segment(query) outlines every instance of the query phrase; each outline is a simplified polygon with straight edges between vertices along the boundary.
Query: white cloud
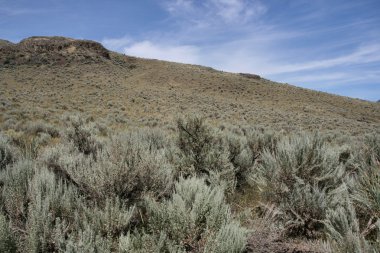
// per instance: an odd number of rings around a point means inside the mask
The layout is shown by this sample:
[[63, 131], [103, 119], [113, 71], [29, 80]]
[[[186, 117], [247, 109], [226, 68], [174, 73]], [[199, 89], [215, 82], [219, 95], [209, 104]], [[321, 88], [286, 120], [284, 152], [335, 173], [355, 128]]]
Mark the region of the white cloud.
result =
[[189, 45], [180, 45], [172, 44], [168, 41], [160, 42], [148, 40], [136, 41], [131, 40], [128, 36], [126, 36], [119, 38], [105, 38], [100, 42], [107, 48], [116, 51], [121, 52], [127, 55], [145, 58], [164, 60], [176, 62], [195, 64], [200, 64], [200, 50], [197, 46]]
[[107, 38], [103, 39], [101, 43], [107, 48], [111, 50], [118, 51], [122, 51], [125, 46], [126, 46], [133, 41], [129, 38], [130, 37], [125, 36], [121, 38]]
[[191, 0], [172, 0], [165, 2], [165, 4], [166, 10], [173, 14], [184, 12], [188, 12], [192, 10], [193, 8], [193, 1]]
[[368, 63], [380, 61], [380, 44], [372, 44], [366, 45], [360, 47], [355, 51], [346, 55], [328, 59], [292, 64], [280, 66], [273, 68], [273, 71], [269, 74], [285, 73], [317, 69], [328, 68], [345, 65], [349, 65], [358, 64]]
[[[305, 20], [287, 20], [279, 19], [284, 23], [272, 22], [265, 15], [267, 7], [257, 0], [166, 0], [164, 6], [169, 15], [170, 28], [158, 31], [149, 31], [141, 37], [131, 40], [127, 37], [102, 40], [106, 47], [134, 56], [210, 66], [224, 71], [254, 73], [276, 81], [291, 83], [310, 88], [331, 89], [342, 87], [348, 84], [352, 86], [366, 83], [377, 83], [380, 77], [378, 72], [373, 72], [373, 66], [380, 63], [380, 45], [376, 39], [376, 34], [366, 41], [360, 35], [367, 35], [367, 31], [354, 36], [344, 36], [346, 31], [357, 30], [376, 21], [371, 20], [356, 22], [328, 27], [303, 26]], [[323, 41], [329, 43], [317, 44], [318, 40], [312, 41], [313, 37], [328, 36], [333, 33], [343, 34], [344, 38], [334, 38]], [[369, 71], [363, 71], [365, 64], [371, 65]], [[318, 15], [308, 19], [319, 19]]]
[[0, 5], [0, 15], [13, 16], [25, 15], [30, 14], [39, 14], [47, 11], [48, 10], [39, 9], [23, 8], [19, 8], [1, 7]]
[[124, 48], [124, 53], [128, 55], [136, 56], [146, 58], [150, 58], [171, 61], [178, 62], [195, 64], [199, 63], [199, 50], [197, 47], [188, 45], [166, 45], [156, 44], [150, 41], [140, 41], [142, 42], [137, 42], [130, 45]]
[[240, 22], [244, 23], [253, 18], [258, 17], [262, 15], [266, 12], [266, 7], [262, 3], [258, 1], [236, 0], [209, 0], [210, 4], [209, 8], [217, 13], [217, 15], [221, 17], [225, 22], [230, 23]]
[[204, 0], [200, 2], [193, 0], [169, 0], [164, 2], [164, 6], [167, 11], [175, 17], [195, 23], [202, 27], [202, 26], [227, 24], [242, 24], [259, 17], [265, 13], [268, 8], [258, 0]]

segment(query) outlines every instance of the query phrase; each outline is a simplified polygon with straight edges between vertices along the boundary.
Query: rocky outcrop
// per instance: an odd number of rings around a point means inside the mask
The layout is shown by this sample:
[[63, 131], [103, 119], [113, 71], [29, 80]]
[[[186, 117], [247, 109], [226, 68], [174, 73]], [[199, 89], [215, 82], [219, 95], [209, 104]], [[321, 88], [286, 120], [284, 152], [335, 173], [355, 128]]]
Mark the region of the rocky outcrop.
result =
[[239, 75], [240, 75], [247, 78], [252, 79], [260, 80], [261, 78], [259, 75], [247, 73], [239, 73]]
[[62, 37], [31, 37], [21, 41], [17, 45], [6, 41], [0, 41], [0, 65], [35, 65], [41, 65], [45, 64], [49, 65], [65, 65], [73, 62], [78, 63], [89, 63], [106, 61], [110, 59], [109, 51], [103, 47], [100, 43], [88, 40], [78, 40]]

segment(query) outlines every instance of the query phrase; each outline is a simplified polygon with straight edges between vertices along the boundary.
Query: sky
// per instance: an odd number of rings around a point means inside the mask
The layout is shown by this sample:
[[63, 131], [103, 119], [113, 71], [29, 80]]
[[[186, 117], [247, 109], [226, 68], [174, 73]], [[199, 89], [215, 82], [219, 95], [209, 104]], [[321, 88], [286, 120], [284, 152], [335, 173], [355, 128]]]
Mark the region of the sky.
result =
[[50, 36], [54, 35], [100, 41], [106, 48], [128, 55], [209, 66], [219, 70], [234, 72], [255, 73], [271, 80], [326, 92], [374, 101], [380, 100], [380, 0], [141, 0], [0, 0], [0, 38], [16, 42], [26, 37], [40, 35]]

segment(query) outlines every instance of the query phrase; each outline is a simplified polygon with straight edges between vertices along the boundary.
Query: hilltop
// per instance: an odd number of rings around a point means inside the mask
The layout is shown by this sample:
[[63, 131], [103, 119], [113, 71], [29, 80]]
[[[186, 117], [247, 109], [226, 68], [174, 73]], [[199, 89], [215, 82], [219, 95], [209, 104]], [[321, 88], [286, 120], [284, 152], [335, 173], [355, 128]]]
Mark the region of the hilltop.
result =
[[229, 123], [244, 125], [257, 125], [282, 130], [302, 129], [311, 130], [315, 129], [344, 131], [357, 134], [379, 129], [380, 123], [380, 104], [376, 103], [328, 94], [271, 81], [254, 74], [229, 73], [215, 70], [208, 67], [132, 57], [109, 51], [98, 42], [58, 37], [30, 37], [16, 44], [5, 41], [0, 41], [0, 76], [1, 94], [0, 121], [5, 127], [13, 124], [44, 119], [56, 124], [64, 112], [83, 112], [96, 118], [106, 118], [111, 125], [167, 125], [180, 115], [187, 114], [195, 114], [204, 116], [217, 125]]
[[109, 58], [109, 52], [102, 45], [96, 42], [85, 40], [78, 40], [62, 37], [49, 37], [43, 36], [39, 37], [31, 37], [23, 40], [17, 44], [14, 44], [4, 40], [0, 41], [0, 59], [2, 59], [0, 65], [16, 65], [16, 66], [28, 64], [29, 65], [39, 65], [43, 64], [62, 65], [75, 62], [78, 63], [90, 63], [88, 62], [99, 63]]

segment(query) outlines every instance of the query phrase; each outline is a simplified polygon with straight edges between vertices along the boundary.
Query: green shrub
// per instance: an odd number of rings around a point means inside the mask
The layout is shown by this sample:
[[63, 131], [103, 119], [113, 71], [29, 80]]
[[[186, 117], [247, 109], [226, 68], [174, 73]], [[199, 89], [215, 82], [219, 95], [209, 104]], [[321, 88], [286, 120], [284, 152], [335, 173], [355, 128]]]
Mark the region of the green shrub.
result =
[[57, 180], [54, 174], [45, 168], [38, 169], [30, 182], [28, 188], [28, 199], [30, 199], [30, 203], [28, 205], [28, 212], [26, 224], [26, 231], [27, 235], [26, 244], [26, 248], [33, 252], [51, 252], [57, 250], [56, 246], [54, 243], [54, 234], [56, 219], [64, 219], [70, 222], [74, 222], [73, 211], [78, 210], [84, 201], [80, 197], [74, 189], [66, 184], [61, 180]]
[[[175, 190], [171, 198], [160, 203], [148, 198], [146, 201], [147, 228], [146, 232], [138, 232], [121, 239], [124, 243], [120, 246], [127, 247], [138, 247], [133, 249], [132, 252], [142, 250], [141, 238], [149, 238], [150, 244], [156, 246], [160, 244], [162, 251], [174, 252], [171, 250], [180, 251], [207, 252], [207, 249], [216, 250], [212, 252], [242, 252], [245, 247], [247, 235], [247, 230], [239, 225], [233, 218], [229, 207], [224, 200], [223, 189], [217, 186], [213, 187], [207, 186], [202, 179], [193, 178], [185, 179], [181, 178], [175, 186]], [[153, 252], [151, 249], [147, 252]], [[157, 231], [161, 231], [160, 235]], [[224, 248], [227, 244], [228, 248]]]
[[330, 206], [331, 194], [333, 190], [341, 185], [344, 173], [344, 168], [339, 161], [339, 153], [327, 146], [323, 138], [318, 135], [302, 135], [288, 138], [281, 141], [276, 145], [276, 152], [272, 153], [268, 150], [264, 151], [261, 158], [262, 160], [257, 169], [257, 175], [254, 175], [254, 182], [259, 186], [264, 201], [275, 204], [283, 213], [283, 221], [287, 233], [291, 235], [301, 235], [309, 237], [317, 237], [323, 229], [322, 221], [326, 218], [326, 209]]
[[55, 127], [47, 123], [39, 121], [35, 122], [31, 122], [26, 126], [24, 130], [29, 134], [33, 135], [37, 135], [41, 133], [44, 133], [49, 135], [52, 137], [59, 137], [59, 130]]
[[119, 134], [111, 137], [109, 141], [105, 142], [102, 150], [97, 151], [97, 158], [89, 157], [67, 146], [57, 146], [45, 151], [42, 159], [48, 167], [55, 171], [62, 178], [76, 186], [85, 196], [102, 201], [110, 197], [117, 197], [131, 203], [141, 200], [145, 194], [150, 194], [158, 198], [165, 196], [170, 191], [173, 184], [173, 172], [172, 165], [167, 161], [164, 149], [156, 149], [148, 142], [141, 138], [140, 134]]
[[14, 162], [16, 158], [15, 153], [15, 152], [11, 146], [10, 145], [9, 141], [5, 136], [0, 133], [0, 171], [6, 168], [6, 166]]
[[194, 176], [202, 176], [206, 178], [207, 183], [214, 185], [221, 184], [227, 187], [228, 192], [233, 192], [236, 186], [236, 175], [237, 171], [230, 162], [230, 155], [227, 146], [224, 141], [223, 136], [216, 132], [206, 124], [202, 118], [193, 117], [186, 120], [180, 119], [178, 121], [178, 139], [177, 143], [180, 151], [178, 168], [181, 175], [185, 177]]
[[[342, 185], [337, 191], [337, 195], [336, 198], [340, 197], [340, 200], [331, 205], [331, 207], [327, 210], [326, 221], [324, 222], [328, 237], [330, 243], [334, 252], [350, 252], [367, 253], [378, 252], [371, 242], [366, 240], [364, 234], [360, 230], [359, 224], [354, 207], [350, 199], [349, 193], [346, 186]], [[341, 201], [342, 198], [345, 201]]]
[[84, 207], [83, 213], [83, 217], [80, 217], [81, 220], [76, 223], [86, 223], [91, 224], [91, 227], [101, 235], [105, 236], [114, 237], [119, 237], [123, 233], [127, 233], [130, 227], [130, 224], [134, 216], [135, 212], [135, 208], [134, 206], [128, 209], [120, 199], [116, 198], [114, 199], [107, 199], [105, 204], [103, 208], [96, 206], [92, 206]]
[[9, 222], [7, 221], [5, 216], [0, 212], [0, 252], [7, 253], [11, 253], [16, 252], [16, 242], [13, 236], [13, 234], [9, 226]]
[[209, 173], [207, 160], [207, 156], [208, 156], [213, 147], [214, 138], [212, 134], [211, 129], [207, 126], [202, 118], [197, 118], [195, 117], [187, 119], [187, 121], [180, 119], [177, 121], [177, 125], [179, 133], [178, 138], [178, 146], [181, 151], [188, 160], [189, 163], [194, 166], [195, 172], [200, 174], [200, 173], [208, 175]]
[[98, 151], [101, 147], [101, 145], [96, 139], [94, 133], [95, 130], [94, 127], [86, 123], [84, 119], [78, 115], [68, 117], [67, 122], [67, 127], [65, 131], [65, 136], [68, 142], [72, 142], [77, 149], [82, 153], [86, 155], [91, 155], [95, 158]]
[[67, 230], [65, 223], [58, 221], [55, 229], [53, 233], [54, 235], [54, 244], [57, 249], [57, 252], [78, 253], [84, 253], [93, 252], [104, 253], [113, 252], [112, 247], [112, 241], [110, 237], [104, 237], [100, 235], [98, 231], [94, 230], [89, 224], [85, 224], [84, 228], [79, 228], [66, 235], [65, 230]]
[[28, 160], [20, 160], [0, 173], [0, 181], [2, 185], [0, 198], [2, 206], [6, 212], [12, 220], [16, 226], [21, 227], [24, 219], [27, 215], [27, 208], [29, 200], [28, 197], [28, 193], [29, 183], [32, 179], [34, 174], [34, 170], [35, 162]]
[[229, 154], [228, 158], [235, 170], [236, 182], [238, 188], [242, 188], [242, 187], [246, 186], [247, 180], [257, 157], [254, 157], [253, 154], [249, 148], [246, 139], [240, 136], [230, 134], [226, 136], [226, 140], [228, 148], [228, 152]]
[[356, 183], [353, 188], [352, 197], [354, 201], [358, 215], [360, 226], [363, 230], [363, 235], [370, 239], [376, 240], [380, 235], [380, 229], [378, 224], [380, 223], [380, 167], [375, 160], [369, 165], [363, 162], [356, 179]]
[[255, 159], [259, 158], [260, 154], [265, 150], [266, 150], [272, 153], [276, 151], [277, 144], [279, 140], [280, 139], [278, 135], [273, 132], [260, 130], [253, 128], [247, 128], [249, 129], [244, 129], [244, 136], [245, 134], [247, 140], [247, 144], [252, 154], [252, 158]]
[[362, 151], [366, 162], [371, 165], [378, 165], [380, 162], [380, 136], [374, 133], [366, 136], [364, 142], [364, 147]]

